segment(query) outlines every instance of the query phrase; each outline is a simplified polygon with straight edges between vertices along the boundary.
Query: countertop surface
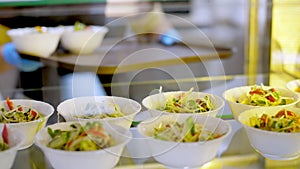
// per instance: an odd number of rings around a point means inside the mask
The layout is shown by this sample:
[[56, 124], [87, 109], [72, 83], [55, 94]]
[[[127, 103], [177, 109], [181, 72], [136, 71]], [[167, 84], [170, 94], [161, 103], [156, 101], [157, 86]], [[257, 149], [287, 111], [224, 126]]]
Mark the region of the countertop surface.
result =
[[[225, 59], [231, 57], [233, 52], [230, 48], [214, 46], [213, 45], [189, 44], [178, 43], [172, 46], [166, 46], [154, 41], [150, 42], [140, 42], [130, 39], [123, 40], [118, 38], [106, 38], [100, 46], [94, 53], [86, 55], [74, 54], [58, 51], [51, 56], [46, 58], [39, 58], [46, 63], [53, 62], [57, 63], [59, 66], [76, 71], [88, 71], [97, 72], [97, 74], [111, 74], [128, 72], [138, 70], [145, 68], [158, 67], [177, 65], [219, 59]], [[22, 56], [33, 59], [39, 59], [35, 56]]]

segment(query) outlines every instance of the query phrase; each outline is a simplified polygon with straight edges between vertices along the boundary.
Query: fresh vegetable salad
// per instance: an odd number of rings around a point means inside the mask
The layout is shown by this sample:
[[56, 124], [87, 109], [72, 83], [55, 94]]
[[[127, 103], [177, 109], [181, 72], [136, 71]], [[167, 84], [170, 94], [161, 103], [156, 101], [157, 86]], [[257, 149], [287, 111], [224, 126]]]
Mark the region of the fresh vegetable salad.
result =
[[3, 151], [9, 149], [8, 143], [9, 145], [8, 134], [8, 130], [5, 124], [4, 127], [2, 131], [2, 137], [0, 139], [0, 151]]
[[84, 115], [77, 115], [73, 116], [74, 118], [91, 119], [95, 119], [112, 118], [123, 117], [124, 115], [122, 112], [120, 107], [119, 106], [119, 105], [111, 103], [111, 105], [104, 108], [107, 108], [101, 112], [101, 108], [99, 106], [98, 108], [96, 104], [87, 104], [87, 105], [82, 113]]
[[165, 107], [161, 107], [157, 109], [159, 110], [166, 111], [172, 113], [199, 113], [206, 112], [210, 111], [214, 109], [213, 104], [212, 104], [210, 99], [209, 96], [205, 96], [204, 98], [193, 98], [191, 97], [193, 90], [193, 88], [192, 88], [187, 92], [183, 92], [179, 95], [168, 97], [167, 100]]
[[13, 123], [28, 122], [36, 120], [42, 118], [42, 116], [38, 111], [31, 108], [31, 107], [19, 105], [15, 106], [13, 102], [8, 98], [7, 97], [6, 102], [8, 109], [6, 108], [0, 108], [0, 122], [3, 123]]
[[83, 126], [82, 126], [78, 123], [74, 123], [70, 125], [71, 129], [69, 130], [59, 130], [61, 129], [52, 130], [49, 126], [48, 128], [48, 132], [52, 139], [48, 144], [48, 147], [56, 149], [71, 151], [90, 151], [102, 149], [109, 147], [114, 145], [114, 141], [112, 137], [105, 131], [101, 123], [99, 122], [88, 122]]
[[269, 131], [281, 132], [285, 132], [289, 133], [294, 132], [300, 132], [300, 116], [293, 112], [285, 109], [281, 109], [275, 116], [273, 116], [266, 114], [262, 114], [261, 116], [257, 116], [251, 117], [249, 121], [249, 125], [256, 128]]
[[250, 88], [252, 89], [244, 96], [238, 99], [237, 102], [238, 103], [256, 106], [273, 106], [284, 105], [289, 104], [295, 102], [295, 98], [289, 97], [284, 97], [280, 95], [282, 94], [278, 92], [275, 88], [266, 89], [265, 90], [263, 85], [259, 86], [256, 85]]
[[153, 135], [154, 138], [166, 141], [183, 142], [197, 142], [210, 140], [221, 137], [224, 134], [216, 134], [203, 128], [204, 127], [199, 124], [195, 124], [192, 118], [193, 117], [188, 117], [184, 123], [174, 122], [165, 122], [161, 123], [158, 127], [154, 128]]

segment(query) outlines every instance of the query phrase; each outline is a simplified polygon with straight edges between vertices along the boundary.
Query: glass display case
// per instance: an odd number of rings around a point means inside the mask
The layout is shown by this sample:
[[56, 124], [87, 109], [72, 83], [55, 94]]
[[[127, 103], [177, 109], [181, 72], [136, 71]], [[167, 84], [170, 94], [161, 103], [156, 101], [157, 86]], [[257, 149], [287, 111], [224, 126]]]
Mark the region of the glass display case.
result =
[[[299, 168], [300, 159], [298, 158], [293, 160], [283, 161], [272, 160], [263, 157], [252, 148], [250, 144], [245, 131], [239, 122], [232, 119], [232, 116], [225, 113], [219, 116], [221, 118], [228, 121], [232, 127], [232, 131], [227, 139], [224, 140], [215, 158], [200, 168], [203, 169], [211, 169], [222, 168], [235, 169], [239, 168], [248, 169], [260, 169], [264, 168], [269, 169], [286, 167], [293, 168]], [[162, 169], [166, 168], [164, 165], [157, 162], [151, 157], [148, 147], [139, 134], [135, 126], [142, 120], [149, 118], [151, 116], [147, 110], [143, 110], [137, 114], [130, 130], [134, 136], [132, 140], [127, 144], [119, 161], [115, 168], [118, 169], [137, 169], [141, 168]], [[25, 169], [46, 168], [52, 168], [48, 160], [44, 155], [42, 150], [36, 145], [34, 145], [24, 150], [20, 150], [17, 155], [12, 169], [17, 169], [21, 168]], [[228, 88], [243, 86], [248, 84], [249, 79], [255, 78], [258, 83], [262, 83], [269, 79], [276, 78], [281, 79], [280, 83], [285, 83], [283, 78], [278, 78], [283, 76], [282, 75], [274, 74], [257, 74], [256, 77], [252, 77], [243, 75], [230, 76], [228, 80]], [[54, 105], [63, 100], [49, 99], [55, 94], [60, 93], [62, 87], [45, 87], [39, 90], [44, 94], [44, 98], [42, 100]], [[50, 125], [55, 123], [64, 122], [62, 115], [58, 118], [54, 112], [55, 115], [49, 119], [47, 124]], [[16, 98], [20, 98], [23, 94], [24, 90], [14, 90]], [[146, 87], [152, 84], [131, 84], [133, 88], [138, 88], [142, 86]], [[203, 79], [199, 79], [195, 82], [199, 87], [203, 83]], [[27, 90], [27, 93], [35, 92], [38, 90]], [[228, 106], [225, 106], [225, 111], [229, 112], [230, 110]], [[216, 88], [216, 94], [223, 93]], [[132, 94], [136, 97], [140, 94], [136, 92]], [[195, 85], [194, 81], [186, 82]]]
[[[216, 0], [143, 1], [135, 0], [124, 1], [120, 0], [60, 1], [42, 0], [40, 1], [0, 1], [0, 25], [5, 25], [12, 28], [42, 26], [71, 25], [78, 20], [89, 25], [99, 25], [109, 27], [109, 32], [105, 37], [102, 45], [92, 55], [73, 55], [59, 46], [54, 54], [47, 58], [43, 58], [21, 54], [22, 58], [41, 61], [45, 66], [33, 72], [21, 72], [11, 67], [2, 72], [0, 67], [0, 90], [2, 99], [8, 96], [13, 99], [24, 98], [45, 101], [56, 107], [64, 100], [73, 96], [74, 89], [72, 75], [79, 72], [92, 73], [92, 81], [86, 80], [79, 80], [80, 89], [91, 89], [85, 95], [93, 91], [92, 83], [98, 87], [105, 90], [104, 94], [124, 97], [133, 99], [141, 103], [142, 99], [161, 87], [165, 91], [188, 90], [193, 87], [197, 91], [212, 93], [221, 97], [225, 90], [234, 87], [261, 84], [285, 88], [288, 82], [300, 77], [299, 30], [300, 3], [296, 0], [281, 1], [257, 0], [228, 1]], [[300, 168], [300, 159], [285, 161], [277, 161], [264, 158], [252, 148], [242, 127], [233, 117], [229, 106], [225, 104], [224, 112], [217, 116], [230, 122], [233, 130], [230, 136], [222, 145], [215, 159], [201, 167], [201, 169], [216, 168], [255, 168]], [[148, 28], [154, 25], [159, 18], [155, 15], [148, 15], [159, 2], [165, 23], [180, 34], [180, 43], [171, 46], [163, 45], [159, 39], [163, 32], [148, 32], [141, 38], [132, 26], [137, 20]], [[128, 169], [143, 168], [160, 169], [167, 168], [150, 157], [132, 158], [132, 154], [144, 154], [148, 147], [132, 142], [127, 145], [115, 169]], [[33, 169], [38, 168], [45, 169], [52, 168], [42, 151], [34, 145], [27, 149], [19, 151], [12, 168]], [[142, 111], [137, 115], [130, 130], [133, 134], [137, 134], [135, 124], [148, 117], [147, 110], [143, 107]], [[47, 123], [48, 125], [65, 121], [55, 113]], [[160, 22], [157, 27], [161, 28], [164, 22]], [[68, 83], [63, 82], [68, 77]]]
[[271, 55], [272, 61], [271, 63], [272, 67], [272, 71], [279, 72], [279, 71], [287, 73], [296, 78], [299, 78], [300, 73], [299, 72], [299, 34], [297, 31], [300, 25], [296, 21], [300, 14], [299, 11], [299, 2], [295, 1], [285, 1], [287, 2], [274, 1], [273, 12], [272, 33], [272, 39], [271, 48], [272, 46], [271, 52], [272, 51]]

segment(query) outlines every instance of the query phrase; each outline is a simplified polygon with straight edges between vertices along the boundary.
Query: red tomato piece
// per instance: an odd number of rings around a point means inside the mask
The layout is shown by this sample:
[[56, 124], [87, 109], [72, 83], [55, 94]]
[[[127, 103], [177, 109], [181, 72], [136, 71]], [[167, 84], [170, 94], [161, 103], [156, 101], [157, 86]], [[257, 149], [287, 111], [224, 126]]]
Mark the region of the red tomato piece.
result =
[[295, 117], [296, 116], [297, 116], [295, 113], [288, 110], [286, 111], [287, 110], [282, 110], [278, 112], [275, 116], [277, 118], [278, 118], [282, 116], [286, 117], [286, 115]]
[[265, 97], [271, 102], [274, 102], [275, 100], [275, 98], [274, 97], [270, 95], [270, 96]]
[[6, 100], [6, 102], [10, 110], [14, 109], [14, 106], [12, 101], [11, 101], [9, 97], [7, 97]]
[[264, 91], [260, 89], [257, 89], [249, 92], [250, 95], [257, 94], [263, 95], [266, 93]]
[[37, 115], [37, 113], [33, 110], [31, 110], [31, 113], [33, 117], [36, 117]]

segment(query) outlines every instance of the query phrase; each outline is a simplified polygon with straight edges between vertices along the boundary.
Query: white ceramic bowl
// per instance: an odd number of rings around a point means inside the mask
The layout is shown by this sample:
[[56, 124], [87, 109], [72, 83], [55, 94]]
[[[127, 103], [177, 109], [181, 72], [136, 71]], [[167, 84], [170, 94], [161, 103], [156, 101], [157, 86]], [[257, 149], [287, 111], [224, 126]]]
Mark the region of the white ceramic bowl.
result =
[[[240, 86], [242, 87], [237, 87], [229, 89], [224, 92], [223, 91], [223, 96], [226, 101], [228, 104], [232, 112], [235, 119], [237, 120], [239, 114], [244, 111], [250, 109], [252, 109], [261, 107], [263, 106], [256, 106], [238, 103], [236, 102], [241, 96], [245, 96], [247, 92], [249, 92], [253, 86]], [[272, 106], [273, 107], [283, 108], [286, 107], [292, 107], [296, 105], [299, 100], [299, 98], [296, 93], [284, 88], [278, 88], [274, 87], [280, 94], [281, 92], [281, 96], [286, 97], [291, 97], [295, 98], [295, 102], [286, 105]], [[272, 88], [269, 86], [264, 86], [265, 89]]]
[[[102, 123], [105, 130], [114, 138], [116, 145], [101, 150], [89, 151], [68, 151], [53, 149], [46, 146], [51, 139], [47, 131], [48, 127], [50, 127], [53, 129], [57, 129], [66, 130], [70, 129], [70, 124], [75, 122], [65, 122], [63, 123], [57, 123], [49, 126], [43, 129], [36, 135], [35, 140], [35, 144], [40, 147], [51, 164], [53, 168], [58, 169], [64, 169], [68, 168], [73, 169], [81, 169], [85, 168], [90, 169], [94, 169], [98, 168], [105, 169], [111, 169], [117, 164], [125, 146], [130, 140], [132, 136], [130, 131], [123, 127], [106, 123]], [[79, 123], [84, 125], [87, 121]]]
[[[167, 98], [171, 97], [178, 96], [184, 92], [188, 92], [186, 91], [173, 91], [169, 92], [163, 92], [160, 94], [156, 94], [145, 97], [142, 101], [142, 105], [147, 108], [152, 116], [154, 117], [167, 114], [174, 114], [166, 111], [156, 110], [160, 107], [165, 107], [167, 99]], [[214, 107], [214, 109], [210, 111], [199, 113], [193, 113], [195, 114], [182, 112], [180, 113], [175, 113], [184, 116], [199, 115], [203, 115], [216, 116], [218, 113], [219, 115], [223, 113], [225, 103], [224, 102], [222, 98], [218, 96], [212, 94], [200, 92], [192, 92], [191, 97], [191, 98], [195, 99], [200, 98], [204, 98], [205, 96], [209, 96]]]
[[121, 97], [111, 96], [85, 96], [83, 97], [79, 97], [66, 100], [60, 103], [57, 108], [57, 112], [63, 116], [64, 117], [66, 121], [72, 121], [91, 120], [89, 119], [85, 119], [76, 117], [76, 116], [85, 115], [85, 113], [90, 113], [85, 110], [88, 104], [92, 105], [96, 105], [95, 110], [99, 112], [99, 113], [104, 112], [108, 112], [114, 109], [113, 105], [116, 104], [120, 107], [121, 111], [124, 115], [125, 116], [113, 118], [96, 119], [99, 121], [105, 121], [114, 124], [120, 125], [128, 129], [129, 129], [133, 120], [137, 113], [139, 113], [141, 109], [141, 105], [137, 102], [131, 99]]
[[155, 160], [169, 168], [198, 168], [208, 162], [215, 158], [216, 154], [219, 149], [222, 142], [231, 132], [231, 128], [230, 124], [226, 121], [219, 118], [203, 115], [193, 116], [195, 123], [203, 124], [205, 128], [215, 133], [224, 134], [220, 137], [212, 140], [201, 142], [195, 142], [183, 143], [159, 140], [152, 137], [153, 129], [159, 125], [163, 121], [171, 122], [176, 121], [182, 123], [186, 120], [187, 116], [169, 115], [164, 115], [157, 118], [152, 118], [147, 120], [140, 123], [137, 128], [139, 133], [141, 133], [145, 138], [149, 146], [151, 153]]
[[[11, 169], [15, 160], [16, 155], [18, 150], [22, 145], [25, 141], [26, 138], [25, 138], [24, 134], [23, 134], [8, 127], [9, 139], [9, 149], [4, 151], [0, 151], [0, 159], [1, 169]], [[3, 124], [1, 127], [0, 125], [0, 130], [2, 133], [3, 128]]]
[[[15, 99], [17, 100], [12, 99], [11, 101], [13, 102], [15, 106], [19, 105], [31, 107], [31, 108], [36, 110], [42, 114], [44, 118], [40, 118], [40, 119], [34, 121], [17, 123], [7, 123], [6, 125], [10, 128], [24, 134], [26, 138], [26, 139], [23, 145], [18, 149], [24, 149], [30, 147], [34, 142], [34, 137], [38, 131], [44, 127], [50, 116], [54, 113], [54, 109], [53, 106], [47, 103], [40, 101], [33, 100], [19, 99]], [[1, 101], [0, 103], [0, 107], [6, 107], [6, 101]], [[0, 123], [0, 127], [1, 127], [5, 124], [4, 123]]]
[[289, 81], [286, 85], [287, 88], [292, 91], [298, 94], [299, 98], [300, 96], [300, 90], [299, 92], [295, 91], [297, 90], [295, 89], [300, 87], [300, 79], [294, 79], [296, 80]]
[[66, 26], [64, 27], [65, 29], [63, 34], [61, 38], [61, 43], [64, 48], [75, 54], [90, 54], [94, 52], [101, 44], [104, 38], [104, 37], [108, 31], [108, 28], [104, 26], [89, 25], [87, 29], [84, 30], [74, 31], [74, 26]]
[[63, 29], [62, 27], [50, 27], [46, 28], [45, 32], [41, 33], [38, 33], [34, 27], [22, 28], [12, 29], [7, 32], [7, 33], [12, 40], [18, 52], [29, 55], [43, 57], [48, 57], [55, 52], [59, 43]]
[[[271, 107], [267, 108], [264, 107], [260, 108], [247, 110], [241, 113], [238, 117], [238, 121], [242, 124], [245, 129], [252, 147], [260, 153], [265, 157], [275, 160], [289, 160], [297, 158], [300, 156], [300, 133], [291, 133], [275, 132], [258, 129], [253, 127], [249, 126], [249, 118], [255, 116], [259, 116], [264, 113], [270, 115], [274, 115], [279, 112], [282, 108], [275, 107]], [[300, 108], [286, 108], [284, 109], [289, 110], [299, 115], [300, 113]]]

